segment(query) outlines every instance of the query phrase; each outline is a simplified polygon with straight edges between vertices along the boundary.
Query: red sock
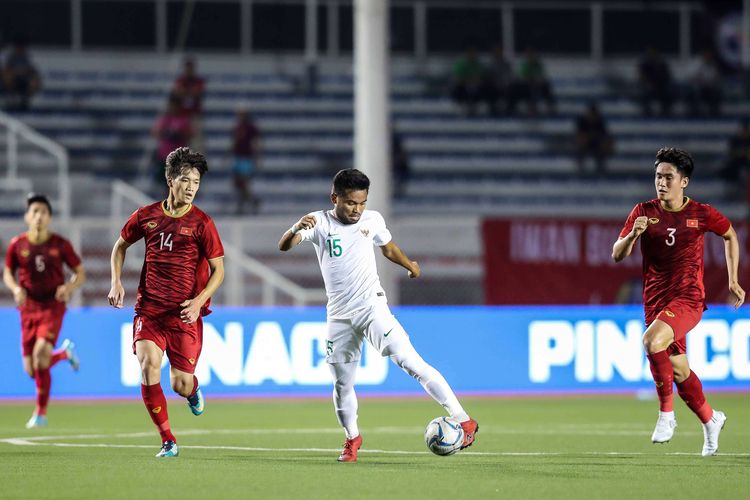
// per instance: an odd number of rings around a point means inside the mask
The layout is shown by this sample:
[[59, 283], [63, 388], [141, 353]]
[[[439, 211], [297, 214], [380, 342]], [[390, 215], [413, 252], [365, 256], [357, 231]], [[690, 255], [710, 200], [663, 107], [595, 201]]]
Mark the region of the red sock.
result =
[[36, 369], [35, 375], [36, 391], [36, 406], [35, 413], [42, 416], [46, 415], [46, 411], [48, 403], [51, 384], [51, 378], [49, 368], [43, 369]]
[[199, 387], [198, 380], [196, 376], [193, 377], [194, 386], [191, 393], [188, 397], [189, 398], [194, 397]]
[[168, 419], [167, 402], [160, 383], [152, 385], [141, 385], [141, 392], [144, 403], [153, 422], [156, 426], [161, 436], [162, 442], [169, 441], [177, 441], [171, 431]]
[[673, 368], [666, 350], [650, 354], [647, 355], [649, 361], [652, 375], [655, 382], [657, 394], [660, 402], [660, 411], [665, 412], [673, 411]]
[[53, 352], [50, 359], [50, 364], [49, 368], [51, 368], [60, 361], [68, 359], [67, 351], [64, 349], [60, 349]]
[[691, 371], [689, 377], [681, 383], [677, 383], [678, 394], [684, 400], [686, 404], [698, 417], [702, 423], [706, 423], [711, 420], [713, 414], [713, 410], [706, 400], [703, 391], [701, 382], [695, 373]]

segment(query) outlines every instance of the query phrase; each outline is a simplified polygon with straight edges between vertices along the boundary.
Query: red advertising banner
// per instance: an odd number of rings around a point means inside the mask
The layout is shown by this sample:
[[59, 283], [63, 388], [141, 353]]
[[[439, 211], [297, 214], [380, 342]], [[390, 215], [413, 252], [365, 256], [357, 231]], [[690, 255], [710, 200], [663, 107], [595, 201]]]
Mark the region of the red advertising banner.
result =
[[[598, 221], [550, 219], [487, 219], [482, 226], [485, 269], [485, 302], [492, 305], [517, 304], [584, 304], [640, 303], [642, 293], [640, 244], [636, 243], [633, 254], [616, 265], [611, 258], [612, 246], [624, 224], [624, 217], [622, 221]], [[704, 281], [708, 303], [722, 303], [728, 300], [727, 274], [723, 239], [711, 233], [705, 235]], [[740, 240], [740, 284], [750, 292], [750, 266], [746, 245], [749, 223], [733, 224]]]

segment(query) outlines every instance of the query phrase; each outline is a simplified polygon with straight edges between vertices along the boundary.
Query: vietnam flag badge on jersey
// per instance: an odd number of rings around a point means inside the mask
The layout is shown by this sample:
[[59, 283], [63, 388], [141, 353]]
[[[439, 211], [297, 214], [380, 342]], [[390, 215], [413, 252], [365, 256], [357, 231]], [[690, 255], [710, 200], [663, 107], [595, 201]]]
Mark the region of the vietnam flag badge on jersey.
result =
[[193, 229], [188, 227], [180, 227], [179, 232], [180, 235], [191, 236], [192, 236], [193, 232]]
[[687, 227], [694, 228], [698, 228], [699, 226], [699, 221], [696, 219], [687, 219], [686, 224], [687, 222]]

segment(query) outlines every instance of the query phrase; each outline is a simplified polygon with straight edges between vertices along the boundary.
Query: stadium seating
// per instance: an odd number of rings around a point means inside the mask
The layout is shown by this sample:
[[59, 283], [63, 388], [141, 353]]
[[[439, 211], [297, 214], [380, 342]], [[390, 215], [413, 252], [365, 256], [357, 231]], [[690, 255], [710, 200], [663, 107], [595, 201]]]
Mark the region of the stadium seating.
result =
[[[393, 71], [391, 108], [394, 124], [410, 157], [412, 173], [403, 197], [394, 202], [392, 227], [399, 242], [426, 267], [434, 282], [423, 288], [404, 280], [402, 294], [407, 303], [481, 303], [482, 250], [479, 226], [481, 216], [591, 216], [622, 218], [635, 203], [653, 195], [651, 167], [655, 150], [664, 145], [681, 146], [691, 151], [699, 162], [698, 179], [689, 194], [715, 203], [730, 216], [745, 215], [744, 204], [726, 199], [728, 186], [714, 175], [725, 153], [727, 138], [736, 130], [739, 117], [750, 111], [747, 103], [726, 103], [722, 119], [683, 118], [679, 106], [673, 118], [641, 118], [638, 104], [601, 71], [556, 70], [553, 81], [558, 104], [555, 116], [527, 117], [522, 110], [517, 117], [464, 117], [445, 95], [442, 87], [412, 71]], [[307, 93], [299, 78], [262, 64], [252, 71], [233, 68], [200, 68], [207, 81], [204, 133], [211, 170], [210, 181], [203, 184], [199, 204], [219, 219], [220, 230], [228, 234], [249, 233], [241, 246], [255, 257], [306, 286], [321, 285], [315, 263], [308, 255], [280, 256], [274, 251], [279, 229], [293, 217], [328, 205], [330, 178], [336, 170], [352, 165], [353, 108], [350, 67], [324, 73], [314, 94]], [[160, 193], [164, 188], [152, 186], [149, 156], [154, 144], [148, 133], [165, 101], [175, 73], [151, 66], [130, 72], [118, 67], [94, 70], [56, 63], [44, 69], [44, 90], [35, 99], [32, 110], [17, 117], [70, 149], [75, 216], [109, 217], [112, 179], [124, 179], [143, 190]], [[231, 219], [235, 208], [231, 177], [230, 135], [238, 107], [250, 109], [263, 133], [263, 167], [253, 189], [261, 199], [260, 217], [237, 229]], [[598, 101], [617, 143], [605, 178], [579, 174], [573, 151], [574, 120], [592, 98]], [[83, 303], [100, 303], [108, 289], [108, 259], [113, 229], [106, 224], [81, 237], [81, 244], [93, 278], [85, 290]], [[435, 213], [456, 215], [443, 222], [448, 231], [463, 231], [460, 245], [434, 245], [434, 232], [423, 229], [426, 220]], [[50, 161], [37, 153], [22, 151], [22, 175], [32, 176], [36, 186], [50, 180], [34, 175], [34, 166]], [[243, 279], [246, 301], [257, 302], [261, 292], [257, 281]], [[139, 266], [128, 268], [126, 279], [134, 286]], [[0, 135], [0, 151], [6, 138]]]
[[[604, 76], [564, 77], [555, 79], [554, 88], [559, 102], [556, 116], [531, 118], [522, 115], [514, 118], [462, 117], [448, 97], [429, 95], [423, 80], [413, 75], [401, 75], [393, 78], [391, 106], [396, 130], [402, 135], [413, 173], [404, 199], [396, 204], [412, 213], [428, 213], [437, 207], [460, 214], [479, 197], [481, 213], [540, 213], [570, 211], [574, 216], [578, 206], [592, 202], [611, 208], [614, 215], [650, 193], [649, 171], [654, 151], [664, 144], [680, 145], [691, 151], [700, 162], [701, 172], [713, 172], [719, 167], [726, 148], [726, 139], [736, 128], [737, 118], [748, 110], [746, 105], [726, 105], [724, 119], [643, 119], [636, 103], [615, 93]], [[352, 78], [345, 73], [322, 77], [315, 95], [307, 95], [297, 79], [274, 73], [204, 72], [208, 80], [204, 131], [213, 180], [204, 186], [201, 203], [214, 214], [233, 213], [231, 176], [230, 137], [236, 109], [243, 105], [253, 112], [263, 133], [263, 170], [254, 189], [261, 199], [274, 203], [261, 203], [261, 213], [295, 212], [326, 200], [326, 186], [333, 171], [352, 165]], [[33, 111], [20, 117], [27, 123], [61, 143], [71, 151], [72, 170], [84, 186], [106, 186], [108, 178], [127, 178], [145, 189], [150, 182], [148, 153], [154, 144], [148, 132], [165, 100], [174, 75], [158, 71], [99, 71], [51, 69], [45, 73], [45, 90], [35, 99]], [[581, 178], [572, 151], [574, 118], [592, 98], [598, 100], [616, 139], [616, 155], [610, 160], [608, 179]], [[76, 197], [75, 213], [99, 213], [107, 209], [108, 196], [103, 188], [101, 197]], [[722, 197], [725, 189], [722, 183], [704, 174], [694, 196]], [[626, 182], [625, 186], [607, 187], [613, 179]], [[279, 204], [278, 193], [291, 195]]]

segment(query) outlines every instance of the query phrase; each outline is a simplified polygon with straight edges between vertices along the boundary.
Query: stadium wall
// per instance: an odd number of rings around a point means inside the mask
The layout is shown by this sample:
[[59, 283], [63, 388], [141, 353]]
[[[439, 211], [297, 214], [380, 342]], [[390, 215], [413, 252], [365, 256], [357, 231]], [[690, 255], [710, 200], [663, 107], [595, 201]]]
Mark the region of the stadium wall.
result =
[[[607, 306], [524, 307], [403, 307], [393, 309], [423, 357], [440, 370], [459, 394], [495, 395], [605, 392], [634, 392], [652, 388], [651, 376], [641, 347], [642, 311], [638, 306]], [[330, 396], [329, 370], [325, 363], [325, 310], [321, 308], [246, 308], [219, 308], [205, 320], [203, 353], [196, 373], [207, 394], [217, 396]], [[71, 309], [66, 316], [61, 337], [75, 340], [82, 362], [80, 373], [73, 373], [66, 365], [54, 368], [53, 395], [71, 398], [138, 397], [139, 367], [132, 353], [132, 312], [100, 308]], [[687, 338], [691, 365], [709, 390], [750, 390], [750, 311], [714, 305], [705, 314], [703, 320]], [[0, 324], [6, 326], [0, 340], [0, 398], [32, 398], [35, 383], [24, 374], [20, 360], [17, 310], [4, 308], [0, 310]], [[421, 387], [393, 364], [368, 348], [364, 351], [358, 383], [361, 395], [402, 395], [421, 394]], [[169, 377], [166, 370], [162, 379], [165, 386]]]

